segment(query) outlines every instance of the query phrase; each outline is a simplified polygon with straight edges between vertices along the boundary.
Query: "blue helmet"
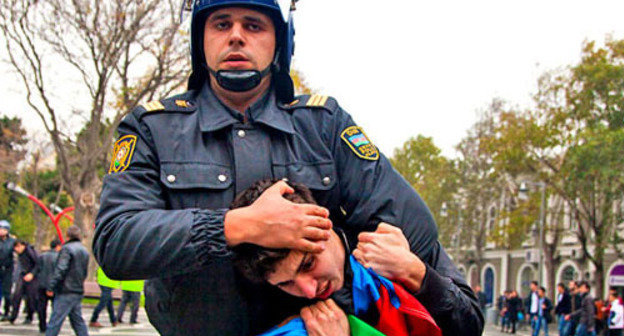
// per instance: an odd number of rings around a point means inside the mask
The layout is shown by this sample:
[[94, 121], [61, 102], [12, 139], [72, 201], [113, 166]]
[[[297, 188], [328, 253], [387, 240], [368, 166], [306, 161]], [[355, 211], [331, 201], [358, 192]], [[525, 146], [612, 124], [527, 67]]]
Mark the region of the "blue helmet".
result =
[[208, 77], [208, 70], [205, 64], [203, 38], [205, 21], [209, 14], [219, 8], [234, 6], [240, 6], [258, 9], [270, 16], [275, 24], [276, 34], [276, 53], [271, 69], [276, 90], [279, 99], [284, 102], [292, 101], [294, 93], [294, 87], [289, 73], [292, 56], [294, 52], [294, 28], [292, 14], [296, 0], [185, 0], [186, 11], [192, 9], [191, 32], [191, 43], [192, 73], [188, 85], [188, 89], [200, 89], [204, 82]]
[[0, 220], [0, 228], [3, 228], [7, 230], [8, 231], [10, 231], [11, 226], [9, 222], [6, 220]]

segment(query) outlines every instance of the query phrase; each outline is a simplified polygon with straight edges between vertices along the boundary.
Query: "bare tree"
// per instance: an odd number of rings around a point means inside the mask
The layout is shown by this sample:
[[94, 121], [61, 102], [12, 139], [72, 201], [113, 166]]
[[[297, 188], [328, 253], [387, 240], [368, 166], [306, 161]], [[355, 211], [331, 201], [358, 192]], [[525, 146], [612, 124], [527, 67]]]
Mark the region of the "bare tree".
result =
[[[62, 181], [75, 203], [75, 223], [91, 234], [97, 206], [96, 202], [115, 130], [122, 118], [139, 104], [171, 93], [185, 83], [188, 68], [188, 34], [181, 33], [177, 15], [179, 1], [110, 0], [106, 1], [92, 0], [1, 0], [0, 27], [8, 56], [7, 60], [20, 79], [25, 90], [26, 102], [41, 120], [55, 149]], [[65, 111], [73, 111], [73, 117]]]

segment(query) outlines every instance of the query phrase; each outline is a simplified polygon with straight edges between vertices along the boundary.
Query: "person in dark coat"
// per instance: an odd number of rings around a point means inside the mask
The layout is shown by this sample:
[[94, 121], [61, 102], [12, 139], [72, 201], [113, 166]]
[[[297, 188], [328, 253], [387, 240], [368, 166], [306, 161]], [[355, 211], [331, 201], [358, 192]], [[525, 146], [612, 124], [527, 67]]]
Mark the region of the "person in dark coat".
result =
[[582, 281], [579, 286], [579, 290], [581, 297], [581, 304], [580, 308], [568, 315], [566, 315], [566, 320], [570, 320], [572, 318], [578, 318], [578, 324], [575, 332], [575, 336], [595, 335], [595, 318], [596, 312], [593, 297], [588, 293], [591, 287], [587, 281]]
[[46, 322], [47, 316], [47, 310], [48, 302], [52, 299], [46, 295], [46, 291], [48, 283], [52, 275], [59, 252], [61, 248], [61, 241], [57, 238], [50, 242], [50, 250], [45, 252], [40, 255], [35, 274], [38, 281], [38, 312], [40, 317], [39, 322], [39, 330], [41, 333], [45, 333], [47, 326]]
[[[572, 313], [580, 309], [581, 305], [581, 294], [579, 290], [579, 283], [576, 281], [570, 281], [568, 288], [570, 293], [571, 301], [571, 313]], [[577, 327], [579, 318], [572, 316], [568, 321], [569, 323], [565, 332], [564, 331], [564, 336], [573, 336]]]
[[515, 334], [516, 332], [516, 327], [518, 320], [518, 315], [522, 310], [523, 304], [522, 300], [518, 295], [517, 291], [511, 290], [510, 297], [507, 301], [507, 312], [509, 317], [508, 322], [509, 328], [505, 331]]
[[11, 294], [11, 290], [13, 283], [14, 259], [13, 256], [15, 241], [16, 240], [9, 235], [11, 224], [5, 220], [0, 220], [0, 305], [2, 301], [4, 297], [4, 313], [0, 315], [0, 321], [4, 321], [10, 319]]
[[67, 228], [67, 235], [68, 241], [64, 243], [60, 251], [51, 277], [48, 282], [46, 295], [50, 297], [54, 297], [53, 304], [53, 310], [47, 328], [45, 336], [57, 336], [66, 317], [69, 316], [72, 328], [77, 336], [88, 336], [88, 331], [87, 326], [82, 316], [81, 304], [84, 292], [84, 282], [87, 276], [88, 265], [89, 261], [89, 254], [86, 248], [82, 244], [80, 240], [82, 235], [80, 227], [74, 225]]
[[559, 283], [557, 286], [558, 293], [556, 298], [557, 302], [555, 309], [555, 314], [558, 320], [558, 330], [560, 336], [565, 336], [567, 331], [569, 327], [570, 321], [566, 321], [565, 316], [572, 312], [572, 306], [571, 297], [567, 289], [563, 283]]
[[477, 285], [474, 286], [474, 291], [479, 303], [479, 307], [484, 315], [486, 311], [487, 299], [485, 294], [482, 290], [481, 286], [477, 284]]
[[39, 301], [38, 288], [38, 280], [35, 275], [36, 270], [38, 263], [38, 255], [32, 246], [23, 240], [18, 240], [15, 244], [14, 250], [18, 255], [18, 261], [20, 269], [15, 291], [12, 300], [12, 312], [9, 321], [13, 324], [17, 318], [21, 304], [22, 298], [26, 298], [26, 312], [27, 314], [23, 323], [28, 324], [32, 323], [33, 313], [37, 311], [39, 319], [42, 319], [37, 310]]

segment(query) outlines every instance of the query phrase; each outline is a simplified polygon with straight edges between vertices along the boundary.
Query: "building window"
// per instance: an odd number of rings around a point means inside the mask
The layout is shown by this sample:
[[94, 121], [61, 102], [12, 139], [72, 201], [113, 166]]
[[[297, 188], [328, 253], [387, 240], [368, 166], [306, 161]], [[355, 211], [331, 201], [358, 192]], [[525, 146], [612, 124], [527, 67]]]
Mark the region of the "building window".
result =
[[570, 281], [575, 281], [578, 277], [578, 273], [573, 266], [567, 265], [563, 270], [561, 274], [561, 282], [562, 282], [567, 285]]

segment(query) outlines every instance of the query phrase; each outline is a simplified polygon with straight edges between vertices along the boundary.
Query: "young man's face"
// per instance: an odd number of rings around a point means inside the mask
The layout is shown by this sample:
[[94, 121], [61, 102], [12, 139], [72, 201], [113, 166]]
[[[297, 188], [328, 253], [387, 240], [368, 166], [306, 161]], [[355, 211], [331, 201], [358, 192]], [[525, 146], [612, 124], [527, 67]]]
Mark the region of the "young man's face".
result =
[[545, 292], [543, 290], [539, 289], [538, 291], [538, 295], [539, 297], [543, 297], [545, 296]]
[[575, 292], [577, 288], [576, 289], [576, 285], [575, 282], [571, 281], [570, 283], [569, 281], [569, 286], [568, 286], [570, 291], [573, 292]]
[[530, 286], [531, 291], [536, 291], [537, 289], [537, 285], [536, 285], [533, 283], [531, 283]]
[[15, 244], [14, 246], [14, 250], [17, 254], [21, 254], [23, 253], [25, 249], [25, 245], [19, 244]]
[[204, 52], [207, 66], [216, 71], [221, 70], [256, 70], [261, 71], [268, 67], [272, 62], [276, 47], [275, 28], [270, 17], [260, 12], [245, 8], [233, 7], [218, 9], [207, 18], [204, 29]]
[[8, 235], [8, 230], [4, 228], [0, 228], [0, 237], [4, 237]]
[[562, 292], [563, 294], [565, 290], [564, 289], [562, 286], [557, 286], [558, 293], [562, 294]]
[[290, 251], [287, 257], [276, 265], [275, 271], [268, 276], [267, 280], [269, 283], [278, 287], [287, 293], [299, 297], [325, 299], [343, 286], [344, 280], [345, 251], [339, 237], [335, 232], [331, 231], [331, 235], [325, 250], [318, 254], [306, 253], [294, 250]]

